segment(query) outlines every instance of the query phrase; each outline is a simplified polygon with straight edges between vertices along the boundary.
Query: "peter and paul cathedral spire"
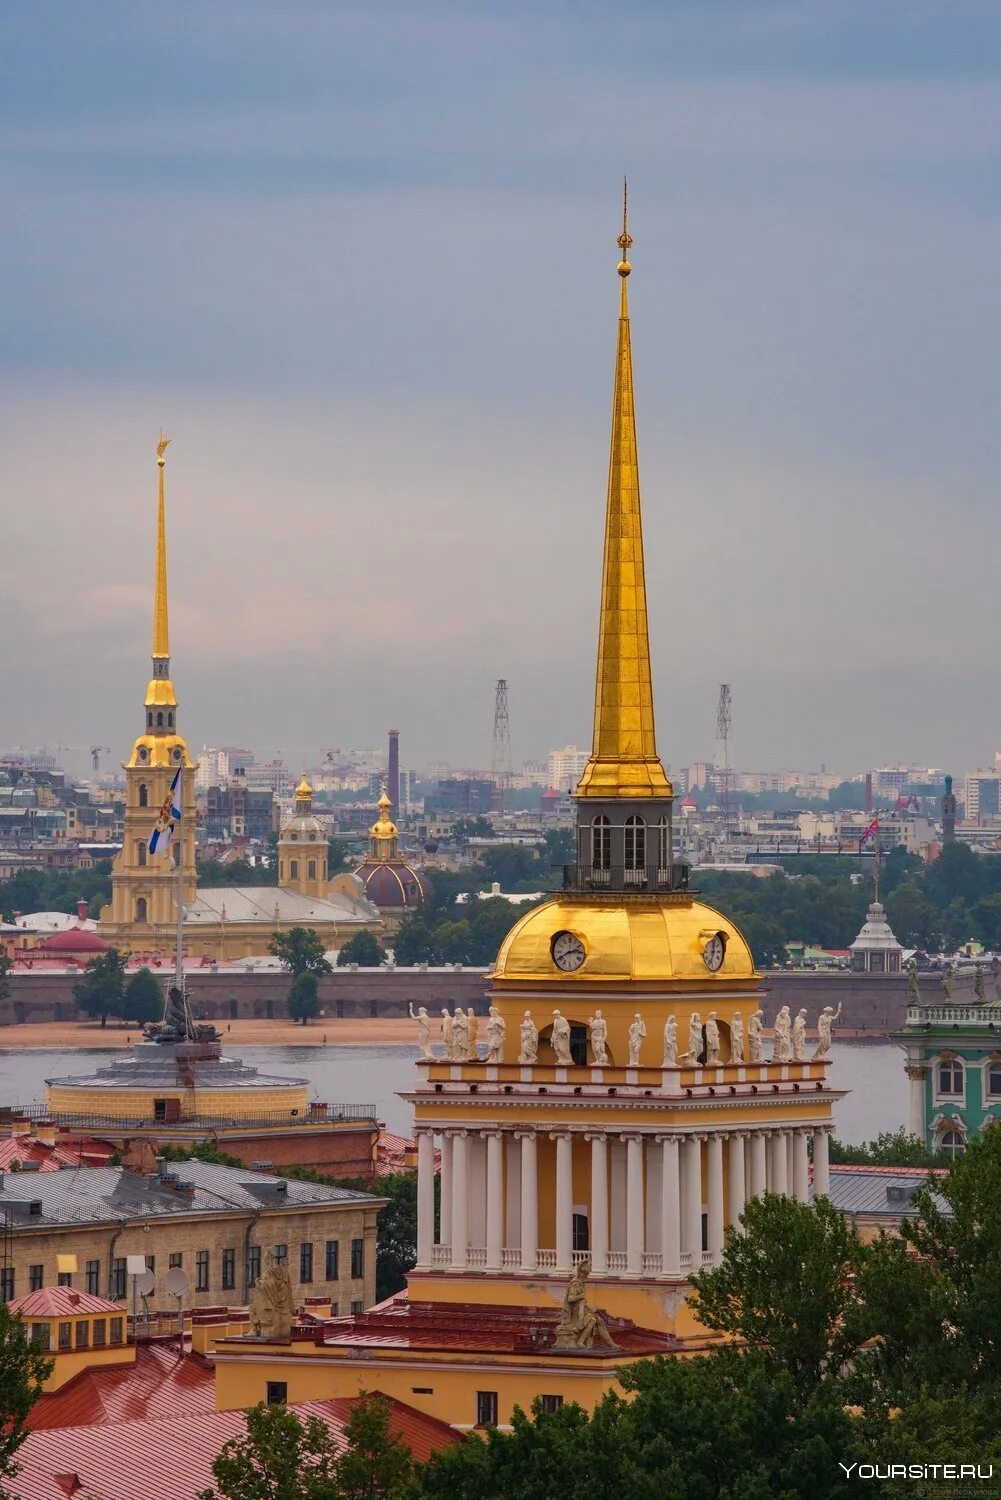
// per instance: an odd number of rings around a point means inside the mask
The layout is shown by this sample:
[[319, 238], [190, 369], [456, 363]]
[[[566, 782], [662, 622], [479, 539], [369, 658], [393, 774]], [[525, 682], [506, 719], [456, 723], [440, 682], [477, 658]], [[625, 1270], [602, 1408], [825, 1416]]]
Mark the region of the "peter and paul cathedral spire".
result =
[[165, 453], [170, 441], [162, 431], [157, 445], [158, 495], [152, 658], [152, 675], [146, 694], [147, 731], [174, 731], [177, 705], [170, 673], [170, 658], [168, 616], [165, 502]]
[[592, 752], [577, 788], [577, 867], [567, 875], [571, 884], [589, 891], [632, 892], [672, 890], [684, 881], [684, 872], [673, 864], [672, 811], [673, 789], [657, 753], [648, 626], [627, 281], [632, 268], [627, 257], [633, 241], [628, 228], [626, 195], [624, 191], [622, 233], [618, 236], [620, 299], [605, 526]]

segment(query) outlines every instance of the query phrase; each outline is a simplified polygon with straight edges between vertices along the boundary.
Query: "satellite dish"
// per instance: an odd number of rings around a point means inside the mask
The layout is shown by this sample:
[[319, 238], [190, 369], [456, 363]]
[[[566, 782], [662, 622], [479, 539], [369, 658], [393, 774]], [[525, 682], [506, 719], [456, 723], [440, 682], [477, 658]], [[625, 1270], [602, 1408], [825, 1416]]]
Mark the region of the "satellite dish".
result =
[[147, 1296], [155, 1289], [155, 1278], [154, 1273], [145, 1268], [141, 1273], [135, 1276], [135, 1287], [138, 1294], [143, 1297]]
[[177, 1298], [184, 1298], [190, 1287], [190, 1276], [180, 1267], [174, 1267], [168, 1271], [163, 1281], [163, 1286], [166, 1291]]

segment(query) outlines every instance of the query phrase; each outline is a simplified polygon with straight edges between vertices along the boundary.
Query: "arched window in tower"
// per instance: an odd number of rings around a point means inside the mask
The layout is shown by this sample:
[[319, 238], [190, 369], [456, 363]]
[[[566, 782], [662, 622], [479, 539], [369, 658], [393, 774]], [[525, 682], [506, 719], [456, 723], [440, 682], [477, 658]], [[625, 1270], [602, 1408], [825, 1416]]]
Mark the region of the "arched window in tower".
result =
[[157, 714], [157, 727], [163, 727], [164, 719], [163, 712], [159, 711]]
[[948, 1055], [939, 1059], [938, 1070], [938, 1092], [939, 1096], [962, 1097], [964, 1091], [963, 1084], [963, 1066], [962, 1061], [958, 1056]]
[[138, 790], [138, 805], [141, 807], [146, 807], [149, 805], [148, 800], [148, 787], [146, 783], [140, 783]]
[[989, 1099], [1001, 1099], [1001, 1060], [989, 1062], [987, 1073], [987, 1081], [986, 1094]]
[[938, 1149], [948, 1156], [955, 1157], [961, 1155], [965, 1150], [965, 1141], [963, 1136], [958, 1130], [948, 1130], [941, 1134], [938, 1141]]
[[136, 861], [139, 866], [146, 866], [148, 850], [147, 845], [145, 841], [139, 840], [136, 846]]
[[135, 916], [136, 923], [146, 923], [148, 919], [147, 916], [147, 903], [146, 898], [140, 897], [136, 899]]
[[611, 834], [609, 818], [605, 815], [598, 815], [592, 821], [592, 834], [591, 863], [594, 868], [601, 870], [606, 870], [610, 868], [611, 858]]
[[298, 878], [299, 866], [298, 860], [292, 860], [290, 863], [290, 879], [294, 881]]
[[307, 863], [307, 878], [310, 880], [316, 880], [316, 863], [315, 859], [310, 859]]
[[625, 819], [624, 862], [626, 870], [640, 870], [645, 868], [646, 858], [645, 837], [646, 831], [644, 819], [636, 815], [631, 815]]
[[174, 726], [174, 715], [173, 711], [168, 711], [168, 727], [173, 728]]
[[666, 871], [671, 863], [670, 834], [670, 828], [667, 816], [663, 815], [659, 820], [657, 827], [657, 863], [659, 871]]

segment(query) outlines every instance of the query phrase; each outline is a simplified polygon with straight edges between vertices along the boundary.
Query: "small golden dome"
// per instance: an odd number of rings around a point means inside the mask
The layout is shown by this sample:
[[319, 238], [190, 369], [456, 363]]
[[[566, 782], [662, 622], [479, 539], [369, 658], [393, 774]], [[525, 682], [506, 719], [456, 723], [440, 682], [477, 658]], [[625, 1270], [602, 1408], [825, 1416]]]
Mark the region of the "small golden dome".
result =
[[[731, 921], [703, 903], [652, 899], [618, 904], [558, 898], [530, 911], [513, 927], [500, 948], [494, 970], [495, 979], [518, 981], [552, 981], [564, 986], [570, 981], [681, 981], [706, 985], [754, 979], [754, 964], [747, 942]], [[580, 939], [586, 955], [582, 966], [570, 976], [560, 970], [552, 960], [552, 940], [558, 933], [568, 931]], [[725, 938], [725, 957], [719, 970], [711, 973], [704, 959], [705, 946], [717, 932]]]
[[385, 817], [386, 811], [390, 808], [392, 804], [387, 792], [384, 788], [378, 800], [377, 805]]
[[302, 800], [310, 799], [312, 796], [313, 789], [304, 775], [295, 790], [295, 799]]
[[623, 260], [618, 263], [617, 270], [619, 275], [624, 278], [629, 276], [632, 268], [630, 263], [626, 260]]

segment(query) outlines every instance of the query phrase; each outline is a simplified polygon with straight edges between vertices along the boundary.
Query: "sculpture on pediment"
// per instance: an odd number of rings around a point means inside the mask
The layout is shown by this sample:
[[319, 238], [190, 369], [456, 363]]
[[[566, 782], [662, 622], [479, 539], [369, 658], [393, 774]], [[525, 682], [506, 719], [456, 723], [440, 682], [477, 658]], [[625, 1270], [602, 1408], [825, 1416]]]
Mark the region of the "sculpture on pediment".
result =
[[447, 1008], [443, 1008], [441, 1012], [441, 1022], [442, 1038], [444, 1045], [444, 1058], [450, 1061], [453, 1057], [453, 1025], [452, 1018]]
[[520, 1037], [521, 1047], [518, 1060], [520, 1064], [536, 1064], [538, 1057], [538, 1030], [533, 1021], [531, 1012], [526, 1009], [520, 1028]]
[[744, 1036], [742, 1013], [738, 1011], [733, 1014], [730, 1025], [730, 1063], [741, 1064], [744, 1060]]
[[645, 1024], [640, 1014], [636, 1013], [628, 1031], [629, 1041], [629, 1066], [634, 1067], [639, 1066], [642, 1043], [647, 1034]]
[[488, 1047], [486, 1061], [490, 1064], [501, 1064], [504, 1059], [503, 1055], [506, 1036], [506, 1024], [503, 1017], [497, 1007], [491, 1005], [486, 1028], [486, 1035]]
[[250, 1305], [250, 1320], [252, 1333], [257, 1337], [288, 1342], [291, 1336], [292, 1319], [295, 1307], [294, 1297], [287, 1262], [275, 1260], [270, 1249], [265, 1254], [265, 1266], [252, 1291]]
[[799, 1010], [792, 1024], [792, 1059], [800, 1062], [805, 1061], [806, 1032], [807, 1028], [806, 1019], [807, 1012], [804, 1008]]
[[788, 1063], [790, 1059], [790, 1047], [791, 1019], [788, 1005], [783, 1005], [775, 1017], [774, 1028], [773, 1062]]
[[720, 1059], [720, 1035], [716, 1012], [712, 1010], [707, 1018], [705, 1025], [705, 1062], [707, 1067], [715, 1067], [719, 1065]]
[[469, 1033], [467, 1015], [460, 1006], [456, 1006], [452, 1018], [452, 1059], [457, 1062], [464, 1062], [469, 1060]]
[[664, 1029], [663, 1067], [677, 1067], [677, 1023], [676, 1016], [672, 1013], [666, 1021]]
[[941, 980], [944, 997], [947, 1002], [953, 1001], [954, 987], [954, 968], [951, 964], [946, 966]]
[[608, 1026], [601, 1010], [597, 1009], [594, 1015], [588, 1022], [589, 1038], [592, 1051], [593, 1065], [598, 1066], [608, 1066], [607, 1042]]
[[411, 1019], [417, 1021], [418, 1035], [418, 1044], [422, 1059], [433, 1059], [433, 1053], [430, 1042], [430, 1021], [427, 1010], [424, 1006], [419, 1007], [415, 1014], [412, 1000], [408, 1005], [408, 1012]]
[[986, 997], [983, 967], [982, 963], [977, 963], [975, 967], [973, 990], [975, 1001], [982, 1004], [986, 1002]]
[[554, 1010], [550, 1038], [551, 1045], [555, 1055], [557, 1065], [564, 1066], [572, 1066], [572, 1057], [570, 1049], [571, 1030], [569, 1021], [563, 1016], [559, 1010]]
[[618, 1347], [612, 1339], [604, 1319], [599, 1313], [588, 1305], [586, 1298], [587, 1280], [591, 1269], [589, 1260], [584, 1259], [577, 1265], [570, 1278], [565, 1295], [561, 1315], [556, 1331], [554, 1347], [563, 1348], [592, 1349], [596, 1342], [613, 1349]]
[[906, 966], [908, 977], [909, 1003], [914, 1004], [919, 1004], [921, 999], [919, 986], [918, 967], [913, 956], [908, 962]]
[[833, 1024], [840, 1015], [842, 1007], [840, 1001], [836, 1011], [830, 1005], [824, 1008], [817, 1021], [818, 1044], [813, 1054], [813, 1061], [825, 1058], [829, 1055], [832, 1042], [832, 1030]]
[[699, 1011], [692, 1011], [689, 1020], [689, 1031], [688, 1050], [683, 1056], [688, 1062], [690, 1066], [698, 1066], [703, 1050], [703, 1037], [701, 1017]]

